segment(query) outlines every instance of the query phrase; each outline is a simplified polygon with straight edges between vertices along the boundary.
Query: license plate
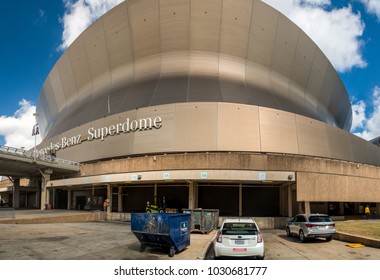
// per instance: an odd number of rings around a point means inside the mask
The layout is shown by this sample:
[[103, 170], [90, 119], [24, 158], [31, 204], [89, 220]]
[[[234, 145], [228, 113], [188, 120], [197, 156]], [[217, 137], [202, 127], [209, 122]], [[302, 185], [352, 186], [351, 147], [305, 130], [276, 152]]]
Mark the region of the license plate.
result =
[[246, 252], [247, 250], [247, 248], [233, 248], [233, 252]]
[[238, 245], [243, 245], [244, 244], [244, 240], [235, 240], [235, 244]]

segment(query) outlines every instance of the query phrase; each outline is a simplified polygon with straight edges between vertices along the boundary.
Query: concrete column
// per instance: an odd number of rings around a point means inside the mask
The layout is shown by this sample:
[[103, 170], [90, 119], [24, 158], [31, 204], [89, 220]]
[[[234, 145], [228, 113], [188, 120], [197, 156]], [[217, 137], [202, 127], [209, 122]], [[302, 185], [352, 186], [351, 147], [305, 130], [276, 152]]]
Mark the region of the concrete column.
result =
[[69, 187], [68, 192], [67, 205], [67, 209], [69, 210], [71, 209], [72, 195], [72, 191]]
[[287, 192], [288, 196], [287, 198], [288, 202], [288, 217], [292, 217], [293, 216], [292, 209], [292, 185], [288, 185], [288, 194]]
[[49, 191], [47, 187], [47, 182], [50, 181], [50, 177], [52, 173], [52, 171], [51, 169], [47, 169], [42, 172], [41, 183], [41, 210], [44, 210], [45, 208], [45, 204], [49, 204], [50, 202]]
[[118, 187], [118, 211], [119, 213], [123, 212], [123, 202], [122, 187]]
[[55, 187], [52, 191], [52, 197], [53, 195], [52, 202], [53, 203], [51, 203], [53, 207], [52, 209], [55, 209], [56, 207], [55, 203], [56, 201], [56, 191]]
[[190, 181], [188, 185], [189, 189], [188, 205], [188, 209], [194, 209], [195, 207], [195, 191], [194, 182]]
[[197, 183], [193, 183], [194, 187], [194, 208], [198, 208], [199, 207], [198, 202], [198, 185]]
[[304, 208], [303, 202], [298, 202], [298, 213], [301, 214], [305, 213]]
[[340, 202], [339, 205], [339, 214], [340, 216], [344, 216], [344, 203]]
[[46, 202], [47, 204], [51, 204], [51, 189], [48, 189], [47, 187], [46, 192]]
[[239, 184], [239, 216], [240, 218], [243, 214], [243, 207], [242, 203], [243, 197], [241, 196], [243, 196], [242, 192], [243, 194], [242, 184]]
[[13, 196], [12, 207], [14, 208], [18, 208], [20, 207], [19, 203], [20, 189], [20, 179], [18, 178], [14, 178], [13, 181]]
[[35, 180], [35, 186], [37, 190], [36, 193], [35, 203], [35, 207], [37, 208], [41, 206], [41, 189], [39, 185], [38, 184], [39, 181], [37, 180]]
[[107, 213], [111, 213], [112, 211], [111, 212], [112, 208], [112, 189], [111, 185], [107, 185], [107, 196], [108, 202]]
[[305, 214], [310, 214], [311, 213], [310, 208], [310, 202], [309, 201], [305, 201], [304, 203], [305, 207]]

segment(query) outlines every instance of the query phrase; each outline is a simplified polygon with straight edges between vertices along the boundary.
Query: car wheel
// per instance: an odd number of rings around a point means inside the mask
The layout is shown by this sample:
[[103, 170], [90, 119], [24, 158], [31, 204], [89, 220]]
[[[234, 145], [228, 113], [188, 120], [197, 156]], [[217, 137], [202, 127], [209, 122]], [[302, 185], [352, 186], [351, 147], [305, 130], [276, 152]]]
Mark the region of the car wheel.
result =
[[305, 242], [306, 240], [306, 238], [302, 229], [301, 229], [299, 233], [299, 238], [301, 242]]
[[174, 256], [176, 251], [174, 247], [171, 247], [169, 251], [169, 257], [173, 257]]
[[326, 241], [330, 242], [331, 240], [332, 242], [333, 237], [331, 235], [330, 237], [326, 237]]
[[288, 237], [291, 237], [292, 235], [290, 231], [290, 229], [288, 226], [286, 229], [286, 233]]
[[257, 256], [256, 259], [259, 260], [264, 260], [265, 256]]

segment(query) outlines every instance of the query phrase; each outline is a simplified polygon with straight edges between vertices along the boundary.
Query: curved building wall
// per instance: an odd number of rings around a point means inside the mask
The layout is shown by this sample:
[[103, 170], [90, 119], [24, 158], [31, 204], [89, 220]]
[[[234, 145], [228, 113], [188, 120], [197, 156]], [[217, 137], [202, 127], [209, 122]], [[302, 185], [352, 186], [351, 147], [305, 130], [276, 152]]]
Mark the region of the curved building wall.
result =
[[[122, 3], [93, 24], [67, 49], [49, 74], [40, 94], [37, 108], [42, 135], [46, 143], [61, 136], [126, 116], [164, 108], [170, 117], [160, 131], [162, 141], [151, 146], [143, 144], [148, 140], [129, 135], [127, 141], [131, 146], [113, 139], [113, 144], [123, 146], [122, 153], [99, 151], [93, 143], [86, 143], [92, 155], [83, 155], [83, 160], [89, 160], [106, 157], [163, 151], [219, 150], [240, 149], [251, 151], [261, 151], [315, 154], [320, 150], [323, 155], [351, 159], [358, 157], [354, 152], [343, 155], [339, 144], [336, 151], [334, 141], [345, 141], [351, 146], [348, 134], [325, 124], [318, 124], [323, 131], [322, 136], [327, 142], [320, 141], [316, 148], [304, 147], [307, 143], [294, 142], [298, 133], [290, 135], [297, 126], [295, 119], [302, 119], [301, 115], [322, 122], [347, 130], [351, 127], [352, 113], [348, 95], [337, 73], [319, 48], [293, 23], [277, 11], [258, 0], [208, 0], [129, 0]], [[222, 117], [215, 111], [223, 106], [217, 102], [236, 103], [241, 105], [224, 105], [236, 108], [240, 106], [254, 115], [246, 118], [248, 124], [255, 124], [258, 108], [267, 123], [263, 122], [261, 128], [253, 127], [261, 135], [246, 134], [245, 126], [238, 126], [245, 131], [241, 135], [250, 138], [245, 145], [225, 140], [234, 135], [217, 121]], [[196, 131], [197, 136], [182, 134], [181, 129], [193, 131], [185, 127], [188, 120], [182, 119], [198, 112], [190, 112], [194, 102], [199, 104], [199, 108], [208, 108], [198, 116], [210, 115], [213, 119], [198, 117], [201, 121], [218, 126], [211, 127], [211, 131]], [[263, 107], [277, 109], [280, 115], [290, 121], [279, 127], [280, 131], [286, 130], [286, 136], [270, 131], [273, 125], [271, 110]], [[75, 160], [82, 160], [76, 151], [63, 156]], [[278, 146], [272, 136], [280, 137], [283, 142], [282, 148]], [[180, 106], [186, 113], [173, 113]], [[175, 130], [170, 130], [170, 121], [175, 122]], [[187, 141], [196, 137], [197, 143]], [[178, 137], [172, 141], [171, 135]], [[163, 135], [164, 129], [169, 134]]]
[[[46, 138], [39, 147], [49, 149], [53, 147], [57, 150], [57, 157], [83, 162], [134, 155], [207, 151], [219, 151], [271, 153], [307, 155], [375, 165], [380, 166], [380, 148], [364, 140], [345, 131], [316, 120], [292, 113], [258, 106], [229, 103], [200, 102], [198, 103], [181, 103], [162, 105], [133, 110], [103, 118], [68, 131], [51, 138]], [[150, 126], [145, 123], [149, 118], [152, 122]]]

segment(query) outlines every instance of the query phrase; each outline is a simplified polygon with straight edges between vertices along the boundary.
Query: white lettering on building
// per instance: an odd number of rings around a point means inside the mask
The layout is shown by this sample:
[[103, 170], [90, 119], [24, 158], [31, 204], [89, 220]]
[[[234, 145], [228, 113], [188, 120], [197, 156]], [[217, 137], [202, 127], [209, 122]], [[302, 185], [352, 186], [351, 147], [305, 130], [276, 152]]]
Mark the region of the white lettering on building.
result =
[[80, 134], [70, 137], [62, 137], [61, 140], [55, 143], [50, 143], [50, 145], [39, 152], [46, 154], [63, 149], [81, 144], [84, 141], [90, 141], [97, 140], [104, 141], [105, 138], [109, 136], [114, 136], [123, 133], [125, 134], [130, 132], [145, 131], [155, 129], [160, 129], [162, 126], [162, 117], [154, 117], [153, 119], [148, 117], [149, 118], [143, 118], [136, 120], [131, 120], [128, 118], [123, 122], [99, 128], [89, 128], [87, 138], [82, 140], [82, 135]]

